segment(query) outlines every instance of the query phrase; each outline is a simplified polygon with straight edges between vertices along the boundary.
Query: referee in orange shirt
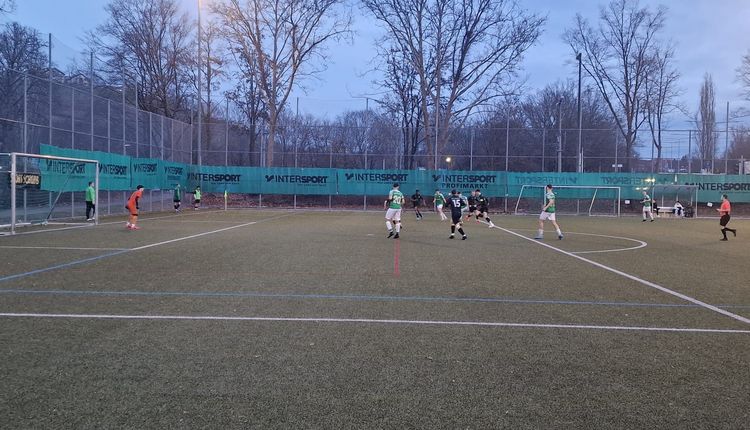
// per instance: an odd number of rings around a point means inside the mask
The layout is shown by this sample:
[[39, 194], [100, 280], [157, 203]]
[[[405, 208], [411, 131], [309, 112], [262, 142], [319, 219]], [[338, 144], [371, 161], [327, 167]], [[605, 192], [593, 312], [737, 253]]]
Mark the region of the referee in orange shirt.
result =
[[722, 198], [722, 202], [720, 208], [716, 210], [721, 214], [720, 222], [721, 230], [723, 237], [720, 241], [728, 241], [726, 232], [730, 230], [736, 238], [736, 229], [727, 228], [727, 224], [730, 222], [731, 205], [727, 195], [723, 193]]

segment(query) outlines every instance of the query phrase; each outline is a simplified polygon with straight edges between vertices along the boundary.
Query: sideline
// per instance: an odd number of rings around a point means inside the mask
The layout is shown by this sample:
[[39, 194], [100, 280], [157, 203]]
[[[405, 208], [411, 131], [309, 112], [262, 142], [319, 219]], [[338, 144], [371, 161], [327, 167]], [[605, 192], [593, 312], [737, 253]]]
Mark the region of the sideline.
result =
[[599, 330], [663, 332], [698, 333], [750, 334], [750, 330], [693, 328], [660, 327], [620, 326], [580, 325], [558, 324], [509, 323], [499, 322], [419, 320], [375, 319], [340, 318], [306, 318], [284, 317], [241, 317], [217, 316], [165, 315], [124, 315], [102, 314], [54, 314], [32, 313], [0, 313], [0, 317], [11, 318], [79, 319], [141, 320], [172, 320], [205, 321], [252, 321], [256, 322], [337, 323], [372, 324], [417, 325], [461, 326], [486, 327], [533, 328], [552, 329], [576, 329]]

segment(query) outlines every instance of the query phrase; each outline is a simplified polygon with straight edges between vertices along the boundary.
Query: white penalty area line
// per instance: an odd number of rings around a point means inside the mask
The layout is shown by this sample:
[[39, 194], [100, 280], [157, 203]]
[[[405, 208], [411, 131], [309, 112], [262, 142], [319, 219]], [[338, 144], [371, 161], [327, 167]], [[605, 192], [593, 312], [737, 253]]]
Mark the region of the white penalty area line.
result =
[[293, 215], [293, 213], [289, 213], [259, 220], [210, 231], [145, 245], [138, 247], [115, 251], [105, 254], [78, 260], [21, 273], [0, 277], [0, 282], [8, 281], [26, 277], [55, 270], [62, 269], [87, 263], [131, 252], [155, 247], [177, 242], [213, 234], [274, 220], [286, 217]]
[[47, 246], [9, 246], [0, 246], [0, 249], [23, 249], [46, 250], [72, 250], [95, 251], [122, 251], [129, 250], [129, 248], [111, 248], [101, 247], [103, 248], [95, 247], [69, 247]]
[[[36, 234], [70, 230], [77, 229], [94, 227], [99, 226], [120, 224], [125, 220], [120, 220], [118, 221], [113, 221], [101, 222], [97, 224], [93, 223], [83, 224], [66, 227], [47, 229], [43, 229], [24, 232], [16, 232], [13, 236]], [[159, 220], [167, 218], [184, 217], [198, 214], [197, 211], [193, 213], [183, 213], [152, 217], [144, 217], [138, 220], [139, 222], [143, 222], [155, 220]], [[220, 210], [205, 210], [201, 213], [213, 213], [224, 212]], [[116, 215], [107, 215], [110, 216], [118, 216]]]
[[670, 289], [622, 271], [568, 251], [552, 246], [540, 241], [523, 235], [502, 227], [496, 225], [495, 228], [523, 239], [585, 262], [605, 270], [674, 296], [702, 307], [729, 317], [750, 325], [750, 319], [736, 314]]
[[0, 313], [0, 317], [9, 318], [69, 319], [130, 320], [162, 320], [185, 321], [231, 321], [272, 322], [313, 323], [356, 324], [374, 324], [444, 326], [485, 327], [527, 328], [548, 329], [610, 330], [619, 331], [675, 332], [686, 333], [714, 333], [737, 334], [750, 334], [750, 330], [690, 328], [664, 327], [622, 326], [595, 325], [549, 324], [467, 321], [413, 320], [387, 319], [331, 318], [297, 317], [263, 317], [179, 315], [128, 315], [106, 314], [63, 314], [29, 313]]

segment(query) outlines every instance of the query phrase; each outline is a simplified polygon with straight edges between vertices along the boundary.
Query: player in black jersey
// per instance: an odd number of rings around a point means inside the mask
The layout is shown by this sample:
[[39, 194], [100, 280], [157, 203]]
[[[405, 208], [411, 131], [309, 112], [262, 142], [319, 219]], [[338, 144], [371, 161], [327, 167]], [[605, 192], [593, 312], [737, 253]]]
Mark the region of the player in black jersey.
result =
[[467, 236], [462, 228], [462, 210], [466, 205], [464, 199], [459, 195], [458, 191], [454, 189], [451, 193], [447, 200], [447, 203], [450, 207], [452, 219], [451, 232], [450, 239], [454, 239], [456, 228], [462, 236], [462, 240], [466, 240]]
[[468, 202], [468, 213], [466, 216], [466, 220], [470, 219], [473, 214], [474, 216], [477, 209], [476, 194], [477, 193], [473, 190], [472, 190], [467, 200]]
[[422, 206], [424, 199], [419, 190], [417, 189], [413, 195], [411, 197], [412, 204], [415, 211], [416, 216], [417, 220], [422, 220], [423, 216], [420, 210], [420, 206]]
[[481, 190], [478, 189], [473, 192], [476, 206], [475, 211], [472, 213], [475, 215], [477, 223], [479, 223], [479, 218], [485, 218], [489, 225], [489, 229], [495, 227], [488, 215], [489, 199], [485, 196], [481, 194]]

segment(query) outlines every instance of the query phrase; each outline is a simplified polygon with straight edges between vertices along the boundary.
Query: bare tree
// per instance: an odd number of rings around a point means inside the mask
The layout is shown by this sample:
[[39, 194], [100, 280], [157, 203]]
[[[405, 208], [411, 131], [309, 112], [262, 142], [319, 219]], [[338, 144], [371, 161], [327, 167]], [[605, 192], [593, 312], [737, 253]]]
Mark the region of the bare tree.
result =
[[564, 39], [571, 47], [575, 53], [582, 53], [582, 65], [587, 74], [592, 78], [608, 106], [625, 141], [627, 154], [624, 166], [626, 171], [630, 171], [630, 159], [634, 154], [638, 131], [646, 119], [643, 109], [645, 104], [646, 91], [645, 87], [648, 76], [652, 72], [651, 59], [659, 43], [656, 37], [665, 24], [666, 8], [660, 7], [653, 11], [646, 7], [641, 8], [637, 0], [613, 0], [605, 7], [601, 7], [598, 27], [594, 27], [578, 13], [573, 26], [565, 32]]
[[521, 10], [515, 1], [507, 0], [395, 0], [387, 2], [375, 0], [363, 0], [364, 7], [387, 29], [389, 43], [398, 47], [397, 54], [406, 53], [418, 80], [420, 106], [427, 154], [435, 157], [450, 138], [452, 128], [462, 125], [480, 106], [489, 106], [493, 100], [513, 92], [515, 73], [523, 54], [538, 38], [545, 19]]
[[698, 148], [700, 157], [704, 164], [701, 168], [708, 168], [707, 162], [711, 161], [711, 171], [713, 171], [713, 162], [716, 152], [716, 140], [717, 142], [716, 129], [715, 96], [715, 89], [711, 75], [705, 74], [703, 83], [700, 90], [700, 102], [695, 121], [698, 129]]
[[[42, 82], [36, 79], [25, 80], [24, 75], [39, 75], [47, 66], [47, 59], [44, 49], [46, 45], [43, 41], [41, 35], [34, 29], [13, 22], [4, 25], [0, 30], [0, 119], [6, 119], [20, 122], [23, 118], [25, 96], [29, 103], [29, 107], [33, 109], [35, 103], [40, 103], [42, 98], [49, 93]], [[0, 152], [8, 152], [14, 150], [21, 150], [23, 147], [4, 147], [9, 143], [14, 146], [19, 140], [17, 136], [12, 136], [14, 126], [13, 122], [0, 121]]]
[[7, 14], [11, 13], [15, 11], [15, 0], [0, 0], [0, 14]]
[[266, 106], [268, 117], [268, 138], [266, 160], [268, 166], [273, 166], [275, 147], [275, 137], [280, 119], [292, 91], [303, 78], [313, 75], [324, 67], [322, 62], [315, 64], [314, 59], [325, 60], [325, 48], [328, 43], [338, 41], [350, 33], [351, 18], [348, 11], [343, 11], [343, 0], [227, 0], [213, 4], [212, 9], [222, 25], [223, 35], [243, 71], [256, 74], [253, 79]]
[[112, 0], [104, 7], [109, 16], [107, 21], [89, 35], [90, 45], [106, 59], [105, 72], [115, 81], [124, 76], [129, 81], [138, 83], [139, 107], [145, 110], [171, 117], [188, 110], [188, 102], [192, 95], [189, 72], [191, 61], [191, 51], [189, 45], [191, 30], [190, 21], [185, 13], [180, 12], [177, 0]]
[[[735, 160], [750, 161], [750, 129], [746, 126], [740, 126], [733, 130], [732, 137], [732, 142], [729, 150], [728, 159]], [[743, 168], [745, 174], [750, 174], [750, 171], [744, 170]]]
[[750, 99], [750, 51], [744, 57], [743, 55], [741, 66], [737, 69], [738, 76], [744, 88], [744, 96], [748, 99]]
[[657, 152], [656, 162], [657, 170], [661, 160], [663, 146], [662, 133], [668, 115], [678, 108], [673, 102], [680, 94], [677, 84], [680, 74], [673, 68], [674, 48], [668, 45], [665, 49], [656, 48], [651, 59], [651, 71], [645, 79], [645, 113], [651, 137], [652, 146]]
[[383, 80], [380, 84], [388, 93], [380, 103], [387, 113], [395, 118], [401, 131], [402, 153], [403, 165], [405, 169], [412, 169], [416, 167], [415, 156], [424, 142], [422, 109], [423, 105], [419, 88], [419, 79], [407, 52], [402, 51], [398, 46], [390, 46], [379, 51], [381, 57], [385, 58]]
[[[220, 107], [216, 105], [214, 94], [221, 89], [221, 85], [228, 75], [226, 70], [225, 47], [221, 38], [217, 22], [210, 20], [206, 23], [201, 24], [200, 40], [195, 39], [190, 46], [200, 45], [199, 56], [191, 57], [189, 71], [193, 85], [191, 91], [198, 93], [199, 89], [201, 94], [200, 103], [198, 107], [204, 126], [201, 131], [202, 137], [202, 146], [210, 151], [212, 136], [212, 124], [218, 118], [217, 111]], [[200, 82], [198, 86], [198, 77], [195, 72], [200, 68]]]

